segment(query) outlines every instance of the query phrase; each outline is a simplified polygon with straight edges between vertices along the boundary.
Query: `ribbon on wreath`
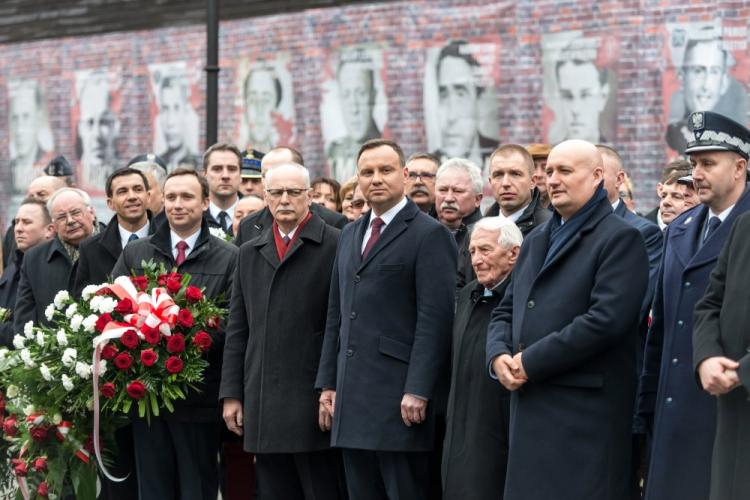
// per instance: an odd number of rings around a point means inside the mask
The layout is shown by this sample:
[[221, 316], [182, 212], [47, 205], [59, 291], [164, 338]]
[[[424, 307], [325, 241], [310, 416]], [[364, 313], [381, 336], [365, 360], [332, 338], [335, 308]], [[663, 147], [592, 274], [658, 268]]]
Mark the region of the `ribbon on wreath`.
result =
[[87, 464], [90, 464], [90, 454], [79, 441], [69, 434], [72, 427], [72, 423], [67, 421], [62, 421], [60, 424], [56, 425], [55, 437], [62, 443], [67, 439], [77, 450], [73, 453], [78, 459]]
[[[29, 500], [30, 496], [27, 483], [25, 477], [20, 476], [16, 475], [16, 479], [19, 487], [19, 490], [24, 500]], [[19, 452], [18, 459], [20, 460], [23, 456], [27, 449], [26, 444], [24, 444]]]

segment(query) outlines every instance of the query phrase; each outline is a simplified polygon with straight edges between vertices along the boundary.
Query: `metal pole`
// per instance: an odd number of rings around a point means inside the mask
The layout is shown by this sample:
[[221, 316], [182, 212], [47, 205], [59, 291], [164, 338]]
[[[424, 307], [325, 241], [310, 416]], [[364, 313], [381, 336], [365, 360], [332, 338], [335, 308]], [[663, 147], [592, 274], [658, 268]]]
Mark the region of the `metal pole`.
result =
[[218, 65], [219, 33], [219, 23], [218, 6], [219, 0], [207, 0], [207, 53], [205, 70], [206, 74], [206, 148], [217, 142], [218, 106], [218, 74], [220, 69]]

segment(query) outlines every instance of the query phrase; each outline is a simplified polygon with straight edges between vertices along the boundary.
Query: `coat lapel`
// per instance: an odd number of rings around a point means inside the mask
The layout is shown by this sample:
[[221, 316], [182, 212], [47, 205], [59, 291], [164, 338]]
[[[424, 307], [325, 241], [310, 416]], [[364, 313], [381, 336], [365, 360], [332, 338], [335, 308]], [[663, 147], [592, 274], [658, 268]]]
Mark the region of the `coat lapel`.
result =
[[109, 222], [102, 235], [99, 243], [116, 261], [119, 257], [122, 250], [122, 246], [120, 240], [119, 227], [117, 215], [115, 214]]
[[264, 231], [260, 236], [250, 241], [250, 244], [256, 247], [261, 255], [266, 259], [273, 269], [276, 269], [280, 264], [280, 262], [276, 248], [273, 233], [273, 228], [269, 228], [269, 230]]
[[696, 209], [687, 214], [686, 218], [677, 221], [670, 224], [668, 230], [671, 244], [670, 249], [683, 269], [687, 267], [696, 254], [697, 250], [699, 235], [708, 209], [702, 205]]
[[[413, 203], [407, 202], [407, 205], [399, 211], [391, 222], [387, 224], [380, 237], [371, 249], [366, 258], [360, 264], [359, 269], [366, 267], [371, 260], [383, 249], [387, 246], [399, 235], [408, 228], [408, 223], [416, 214], [413, 210], [420, 210]], [[362, 240], [360, 239], [360, 245]], [[369, 216], [367, 220], [369, 221]]]
[[310, 219], [302, 228], [298, 237], [293, 240], [291, 248], [289, 248], [285, 256], [284, 261], [285, 262], [305, 244], [303, 240], [308, 240], [312, 242], [319, 243], [322, 241], [322, 234], [324, 229], [325, 223], [321, 218], [313, 213]]
[[362, 244], [370, 219], [372, 210], [370, 210], [357, 220], [354, 224], [356, 224], [354, 231], [354, 240], [352, 246], [352, 261], [358, 269], [362, 263]]

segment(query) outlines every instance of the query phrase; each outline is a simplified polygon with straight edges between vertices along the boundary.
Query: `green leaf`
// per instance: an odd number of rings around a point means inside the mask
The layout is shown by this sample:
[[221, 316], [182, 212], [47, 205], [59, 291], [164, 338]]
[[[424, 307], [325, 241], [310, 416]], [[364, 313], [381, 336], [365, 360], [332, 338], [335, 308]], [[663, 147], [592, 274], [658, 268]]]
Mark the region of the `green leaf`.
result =
[[75, 492], [76, 500], [96, 500], [96, 483], [97, 475], [95, 469], [85, 464], [81, 464], [81, 466], [75, 467], [71, 467], [71, 479]]
[[154, 416], [159, 416], [159, 407], [158, 402], [156, 396], [154, 392], [148, 392], [151, 405], [151, 409]]
[[145, 417], [146, 413], [146, 400], [141, 398], [138, 402], [138, 413], [141, 418]]

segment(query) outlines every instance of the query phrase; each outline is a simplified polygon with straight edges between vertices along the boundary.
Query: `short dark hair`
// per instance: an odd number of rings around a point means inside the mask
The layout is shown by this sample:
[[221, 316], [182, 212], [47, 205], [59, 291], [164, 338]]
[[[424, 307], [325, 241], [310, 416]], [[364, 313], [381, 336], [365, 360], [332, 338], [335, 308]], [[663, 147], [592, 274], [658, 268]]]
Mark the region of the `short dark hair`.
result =
[[391, 140], [380, 138], [376, 138], [367, 141], [363, 144], [361, 146], [357, 155], [357, 165], [361, 156], [365, 151], [377, 148], [383, 146], [387, 146], [397, 153], [401, 167], [405, 166], [405, 157], [402, 149], [397, 143]]
[[[464, 61], [472, 68], [479, 68], [481, 65], [473, 55], [465, 48], [469, 48], [469, 43], [465, 40], [452, 40], [449, 44], [443, 47], [439, 52], [435, 68], [436, 74], [436, 80], [439, 85], [439, 74], [440, 66], [443, 60], [448, 57], [452, 57], [460, 59]], [[481, 96], [482, 92], [484, 91], [484, 87], [475, 83], [476, 92], [477, 97]]]
[[208, 166], [208, 162], [211, 154], [217, 151], [228, 151], [234, 154], [237, 158], [238, 163], [238, 167], [241, 167], [242, 162], [242, 158], [240, 150], [234, 144], [226, 142], [219, 142], [212, 145], [204, 152], [203, 157], [203, 170], [206, 171]]
[[168, 180], [174, 177], [187, 175], [195, 177], [198, 181], [201, 187], [201, 191], [202, 199], [206, 199], [209, 198], [209, 187], [207, 179], [202, 175], [193, 169], [183, 167], [179, 167], [167, 175], [164, 184], [164, 188]]
[[46, 202], [44, 202], [36, 198], [30, 197], [25, 197], [20, 204], [19, 208], [24, 205], [35, 205], [39, 207], [42, 212], [42, 216], [45, 224], [51, 224], [52, 220], [49, 211], [48, 211]]
[[692, 166], [689, 161], [682, 158], [678, 158], [669, 162], [662, 170], [660, 181], [660, 183], [665, 184], [670, 177], [672, 173], [678, 170], [688, 172], [684, 175], [688, 175], [692, 170]]
[[559, 86], [559, 70], [562, 65], [569, 63], [575, 66], [582, 66], [587, 64], [591, 64], [597, 72], [599, 84], [603, 86], [608, 83], [608, 73], [606, 69], [599, 68], [596, 64], [594, 60], [574, 58], [567, 59], [560, 59], [555, 65], [555, 77]]
[[114, 179], [130, 175], [138, 175], [142, 180], [144, 184], [145, 190], [148, 191], [150, 187], [147, 179], [143, 172], [134, 168], [128, 167], [125, 167], [118, 169], [111, 173], [106, 180], [105, 191], [107, 197], [111, 198], [113, 194], [112, 189], [112, 184]]
[[405, 163], [405, 165], [415, 160], [422, 159], [427, 160], [433, 163], [436, 167], [436, 169], [440, 167], [440, 159], [435, 155], [431, 153], [425, 152], [417, 152], [408, 157]]
[[524, 146], [517, 144], [508, 144], [504, 144], [495, 149], [490, 156], [490, 164], [496, 155], [505, 158], [516, 155], [521, 156], [523, 160], [526, 164], [529, 175], [533, 177], [535, 170], [535, 164], [532, 156]]

